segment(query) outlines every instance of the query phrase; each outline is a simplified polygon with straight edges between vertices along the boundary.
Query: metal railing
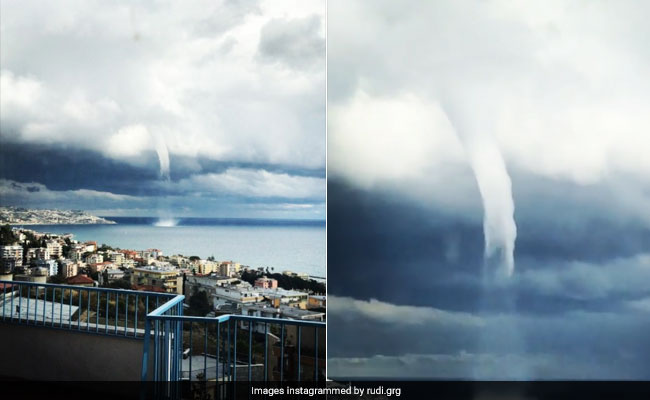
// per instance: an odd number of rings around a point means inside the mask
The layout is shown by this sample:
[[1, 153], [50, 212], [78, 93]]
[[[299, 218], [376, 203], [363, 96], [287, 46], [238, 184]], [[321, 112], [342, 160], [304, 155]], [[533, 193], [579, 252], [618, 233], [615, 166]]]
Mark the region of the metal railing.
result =
[[76, 331], [95, 334], [127, 337], [143, 341], [141, 379], [159, 382], [170, 381], [208, 382], [261, 381], [314, 381], [325, 380], [325, 322], [319, 322], [235, 315], [224, 315], [217, 317], [183, 316], [183, 295], [105, 288], [17, 281], [0, 281], [0, 317], [2, 322]]
[[18, 281], [6, 281], [1, 281], [0, 315], [2, 322], [42, 326], [51, 328], [71, 330], [107, 335], [143, 338], [146, 331], [146, 317], [149, 311], [157, 308], [174, 298], [174, 294], [137, 291], [130, 290], [72, 285], [64, 285]]
[[[153, 371], [149, 377], [149, 338], [145, 338], [141, 380], [151, 379], [155, 381], [176, 380], [229, 382], [234, 381], [300, 381], [304, 380], [315, 381], [324, 379], [325, 322], [319, 322], [235, 315], [225, 315], [212, 318], [180, 315], [178, 305], [182, 303], [183, 295], [147, 315], [147, 323], [151, 322], [153, 329], [148, 330], [154, 343], [153, 356]], [[309, 371], [305, 371], [305, 361], [309, 366]]]

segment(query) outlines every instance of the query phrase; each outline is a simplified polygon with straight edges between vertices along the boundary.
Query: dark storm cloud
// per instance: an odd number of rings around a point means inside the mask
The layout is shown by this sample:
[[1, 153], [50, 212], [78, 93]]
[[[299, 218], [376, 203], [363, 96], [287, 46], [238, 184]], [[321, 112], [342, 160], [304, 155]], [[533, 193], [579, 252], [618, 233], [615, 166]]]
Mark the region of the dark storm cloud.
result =
[[[545, 354], [552, 358], [557, 354], [569, 354], [577, 361], [585, 364], [594, 363], [596, 368], [589, 371], [574, 371], [575, 377], [603, 378], [608, 376], [622, 378], [648, 377], [647, 367], [650, 362], [644, 354], [650, 346], [645, 339], [644, 333], [650, 326], [650, 320], [639, 317], [639, 313], [575, 312], [554, 314], [534, 317], [514, 314], [490, 314], [479, 316], [424, 307], [406, 306], [397, 306], [375, 300], [365, 301], [332, 295], [330, 303], [330, 344], [330, 358], [372, 357], [375, 353], [390, 357], [398, 357], [405, 354], [440, 355], [454, 356], [464, 353], [481, 354], [487, 351], [482, 341], [483, 336], [498, 338], [490, 343], [489, 352], [501, 357], [512, 353], [513, 326], [526, 339], [523, 345], [513, 353], [519, 357], [532, 359]], [[623, 353], [631, 362], [615, 366], [608, 365], [607, 360], [619, 359]], [[532, 377], [548, 379], [553, 377], [552, 368], [544, 375], [533, 374]], [[430, 377], [436, 376], [436, 371], [424, 370], [419, 373]], [[557, 337], [548, 338], [549, 332], [556, 332]], [[555, 371], [563, 369], [556, 366]], [[616, 372], [620, 365], [623, 369]]]
[[[35, 145], [27, 146], [15, 142], [3, 141], [0, 150], [0, 178], [22, 182], [41, 182], [53, 190], [71, 190], [83, 188], [112, 192], [117, 194], [152, 195], [165, 194], [165, 188], [159, 185], [159, 168], [157, 155], [153, 152], [142, 154], [137, 165], [122, 162], [106, 157], [99, 152], [60, 145]], [[216, 161], [204, 158], [194, 158], [178, 156], [171, 156], [170, 161], [174, 166], [170, 177], [175, 181], [190, 177], [195, 174], [222, 173], [231, 168], [255, 170], [264, 170], [272, 173], [303, 177], [310, 177], [324, 179], [325, 175], [324, 169], [308, 169], [276, 164]]]
[[[516, 250], [517, 272], [507, 288], [486, 288], [482, 281], [483, 251], [483, 233], [480, 219], [432, 209], [413, 202], [389, 190], [359, 188], [331, 178], [328, 183], [328, 273], [330, 298], [328, 311], [330, 370], [334, 376], [370, 376], [506, 379], [549, 379], [570, 377], [576, 379], [648, 379], [650, 360], [644, 356], [650, 348], [644, 334], [650, 327], [648, 315], [650, 291], [645, 283], [650, 279], [650, 231], [641, 220], [603, 217], [603, 208], [593, 204], [586, 206], [582, 200], [604, 188], [571, 187], [552, 199], [537, 197], [540, 205], [550, 201], [558, 211], [550, 215], [546, 207], [534, 207], [529, 197], [536, 192], [523, 184], [515, 195], [530, 202], [518, 215], [519, 233]], [[533, 188], [540, 182], [530, 182]]]
[[60, 145], [25, 145], [4, 140], [0, 149], [0, 201], [3, 205], [26, 206], [38, 208], [71, 208], [96, 210], [103, 215], [129, 215], [129, 209], [136, 215], [156, 215], [158, 206], [172, 207], [175, 213], [192, 216], [224, 216], [232, 213], [241, 217], [248, 214], [269, 217], [275, 215], [279, 217], [324, 218], [324, 171], [272, 164], [218, 162], [204, 158], [170, 157], [174, 167], [169, 182], [160, 179], [157, 155], [153, 152], [142, 154], [136, 163], [119, 162], [98, 152]]
[[40, 182], [52, 190], [72, 190], [84, 188], [95, 190], [112, 192], [118, 194], [129, 194], [138, 195], [151, 194], [149, 186], [151, 182], [159, 179], [159, 171], [157, 158], [155, 153], [147, 154], [149, 161], [140, 167], [110, 159], [95, 151], [85, 150], [67, 146], [56, 146], [35, 145], [29, 146], [3, 140], [0, 150], [0, 178], [21, 182]]
[[[343, 297], [332, 296], [329, 305], [329, 346], [330, 361], [336, 360], [333, 376], [447, 377], [457, 379], [469, 376], [493, 379], [555, 379], [565, 377], [577, 379], [648, 379], [650, 360], [646, 355], [650, 345], [645, 338], [645, 333], [650, 326], [650, 320], [641, 313], [576, 312], [560, 313], [532, 317], [513, 314], [488, 314], [478, 317], [470, 314], [448, 312], [431, 308], [408, 306], [397, 306], [373, 300], [367, 302]], [[415, 367], [411, 363], [418, 355], [427, 358], [438, 358], [438, 364], [420, 370], [414, 375], [400, 369]], [[371, 360], [376, 354], [386, 358], [384, 367], [393, 371], [387, 375], [378, 375], [378, 371], [373, 369]], [[510, 364], [495, 365], [482, 372], [484, 359], [492, 357], [505, 360], [511, 357], [520, 361]], [[345, 375], [343, 371], [360, 358], [368, 363], [366, 371], [356, 370], [357, 375]], [[458, 357], [465, 359], [466, 363], [452, 375], [445, 371], [445, 364]], [[513, 347], [513, 340], [520, 341], [520, 347]], [[401, 341], [395, 338], [409, 338]]]
[[[480, 221], [473, 221], [412, 205], [392, 193], [362, 190], [331, 179], [328, 183], [328, 235], [330, 279], [330, 293], [364, 299], [372, 298], [398, 304], [423, 305], [453, 310], [475, 310], [480, 299], [480, 278], [483, 261], [483, 231]], [[594, 265], [613, 263], [620, 259], [632, 262], [634, 255], [650, 250], [650, 229], [632, 221], [626, 225], [598, 218], [599, 210], [595, 209], [582, 220], [575, 219], [569, 224], [563, 218], [551, 218], [541, 208], [538, 215], [530, 211], [518, 216], [519, 235], [515, 252], [518, 264], [525, 279], [519, 301], [525, 310], [550, 312], [560, 309], [594, 306], [593, 302], [582, 301], [575, 291], [584, 290], [589, 286], [589, 276], [584, 276], [584, 288], [572, 287], [570, 282], [577, 281], [582, 272], [569, 264], [573, 262]], [[542, 282], [545, 276], [534, 275], [541, 270], [553, 272], [573, 271], [575, 277], [566, 282], [565, 291], [549, 291], [535, 286], [532, 281]], [[556, 200], [555, 207], [571, 209], [581, 206], [567, 201]], [[608, 275], [615, 274], [616, 268], [609, 268]]]

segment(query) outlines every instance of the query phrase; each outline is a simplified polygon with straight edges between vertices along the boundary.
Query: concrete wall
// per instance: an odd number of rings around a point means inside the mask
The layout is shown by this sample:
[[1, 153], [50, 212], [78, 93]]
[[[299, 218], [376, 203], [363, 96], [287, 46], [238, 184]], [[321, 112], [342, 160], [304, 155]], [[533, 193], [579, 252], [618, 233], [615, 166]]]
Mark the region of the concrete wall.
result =
[[92, 380], [97, 381], [107, 380], [116, 381], [139, 381], [142, 359], [142, 347], [143, 343], [142, 339], [124, 338], [31, 326], [9, 324], [0, 322], [0, 376], [33, 380], [53, 380], [76, 381]]

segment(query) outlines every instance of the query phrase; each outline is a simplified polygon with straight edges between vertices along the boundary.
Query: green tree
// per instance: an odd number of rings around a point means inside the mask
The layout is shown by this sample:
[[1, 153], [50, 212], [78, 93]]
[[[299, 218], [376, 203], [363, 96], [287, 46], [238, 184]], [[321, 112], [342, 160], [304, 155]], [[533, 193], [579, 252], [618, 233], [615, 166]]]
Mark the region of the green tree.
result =
[[189, 303], [188, 315], [204, 316], [212, 310], [206, 291], [201, 291], [196, 287], [194, 287], [193, 292], [190, 298]]
[[58, 284], [63, 284], [65, 283], [65, 279], [63, 276], [59, 275], [54, 275], [49, 277], [48, 277], [47, 281], [49, 282], [47, 283]]
[[110, 251], [108, 250], [112, 251], [115, 250], [112, 247], [103, 243], [102, 244], [98, 249], [98, 251], [103, 251], [101, 252]]
[[112, 288], [121, 289], [132, 289], [132, 287], [131, 283], [128, 279], [122, 278], [123, 279], [118, 279], [113, 281], [108, 284], [108, 287]]
[[10, 245], [18, 241], [18, 238], [13, 232], [10, 225], [6, 224], [0, 228], [0, 244], [5, 245]]
[[64, 258], [69, 258], [71, 249], [72, 248], [72, 244], [70, 239], [66, 237], [64, 241], [65, 244], [62, 246], [62, 250]]

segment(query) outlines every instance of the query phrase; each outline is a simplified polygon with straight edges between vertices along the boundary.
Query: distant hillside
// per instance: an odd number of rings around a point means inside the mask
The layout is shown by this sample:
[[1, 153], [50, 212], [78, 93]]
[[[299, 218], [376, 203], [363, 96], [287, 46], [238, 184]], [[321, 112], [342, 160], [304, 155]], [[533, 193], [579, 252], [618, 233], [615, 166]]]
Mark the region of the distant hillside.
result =
[[80, 210], [58, 210], [36, 209], [30, 209], [15, 207], [0, 207], [0, 224], [21, 225], [45, 225], [68, 224], [115, 224], [116, 222], [92, 215]]

